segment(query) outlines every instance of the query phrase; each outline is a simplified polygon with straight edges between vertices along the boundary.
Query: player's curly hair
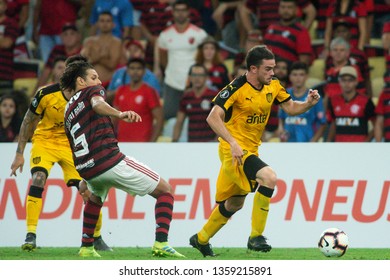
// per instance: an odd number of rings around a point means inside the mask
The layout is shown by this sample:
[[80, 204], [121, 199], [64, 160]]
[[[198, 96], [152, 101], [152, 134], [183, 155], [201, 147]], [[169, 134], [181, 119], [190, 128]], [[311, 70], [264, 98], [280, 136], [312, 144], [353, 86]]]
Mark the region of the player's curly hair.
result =
[[76, 87], [76, 81], [78, 77], [80, 77], [84, 79], [86, 79], [88, 69], [94, 69], [94, 68], [91, 64], [87, 62], [86, 58], [85, 58], [81, 56], [76, 57], [78, 58], [74, 57], [68, 58], [66, 62], [67, 65], [63, 74], [61, 78], [60, 79], [60, 87], [62, 91], [69, 90], [75, 91]]

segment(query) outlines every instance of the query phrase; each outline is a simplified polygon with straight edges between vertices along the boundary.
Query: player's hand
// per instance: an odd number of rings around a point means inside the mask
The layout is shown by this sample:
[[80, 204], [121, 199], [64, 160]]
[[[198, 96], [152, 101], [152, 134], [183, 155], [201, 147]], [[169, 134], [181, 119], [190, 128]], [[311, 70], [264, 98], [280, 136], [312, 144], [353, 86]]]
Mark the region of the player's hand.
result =
[[15, 177], [17, 176], [16, 171], [18, 168], [20, 171], [20, 173], [22, 173], [24, 164], [24, 158], [22, 154], [18, 153], [16, 153], [13, 163], [11, 165], [11, 172], [10, 176], [14, 175]]
[[126, 122], [130, 122], [128, 123], [135, 122], [141, 122], [142, 120], [141, 116], [136, 113], [137, 112], [131, 111], [120, 112], [119, 118]]
[[315, 105], [320, 100], [320, 96], [318, 92], [318, 90], [314, 90], [310, 89], [307, 97], [307, 102], [312, 105]]
[[238, 163], [238, 165], [242, 165], [243, 163], [242, 159], [244, 155], [244, 153], [242, 149], [237, 143], [233, 143], [232, 145], [231, 143], [231, 151], [233, 159], [233, 164]]

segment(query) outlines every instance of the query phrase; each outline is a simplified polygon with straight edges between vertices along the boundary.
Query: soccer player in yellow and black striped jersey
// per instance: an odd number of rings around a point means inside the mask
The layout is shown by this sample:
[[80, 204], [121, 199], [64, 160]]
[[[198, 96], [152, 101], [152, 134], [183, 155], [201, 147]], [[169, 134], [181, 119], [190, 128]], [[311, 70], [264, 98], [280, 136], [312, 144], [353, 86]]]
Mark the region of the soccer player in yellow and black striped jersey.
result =
[[[47, 178], [53, 165], [57, 163], [61, 166], [66, 184], [70, 187], [74, 186], [79, 189], [79, 184], [83, 182], [74, 165], [72, 154], [69, 142], [65, 133], [64, 124], [64, 112], [67, 102], [70, 97], [61, 91], [58, 83], [39, 89], [32, 101], [29, 108], [26, 113], [20, 129], [20, 133], [15, 157], [11, 167], [11, 176], [16, 174], [16, 169], [23, 171], [24, 159], [23, 155], [26, 144], [32, 136], [32, 147], [30, 153], [30, 163], [32, 178], [32, 185], [30, 186], [26, 204], [26, 213], [27, 233], [25, 242], [22, 246], [23, 250], [30, 251], [36, 249], [36, 234], [39, 217], [42, 209], [42, 196]], [[106, 245], [101, 236], [100, 232], [102, 221], [100, 212], [98, 225], [94, 235], [95, 239], [95, 249], [106, 250], [111, 251], [112, 249]]]
[[190, 238], [190, 245], [197, 249], [205, 256], [215, 256], [209, 241], [228, 221], [236, 211], [240, 210], [248, 193], [255, 193], [252, 212], [252, 227], [247, 246], [250, 250], [266, 252], [270, 251], [272, 247], [267, 243], [267, 239], [263, 236], [268, 214], [270, 201], [275, 187], [277, 178], [274, 170], [259, 158], [258, 148], [261, 143], [261, 138], [269, 117], [273, 102], [279, 104], [288, 115], [298, 115], [307, 111], [319, 101], [320, 97], [316, 90], [311, 90], [305, 102], [293, 101], [289, 95], [277, 79], [273, 78], [274, 74], [275, 60], [274, 54], [264, 45], [255, 47], [249, 50], [246, 57], [247, 73], [237, 78], [219, 92], [213, 101], [214, 105], [206, 121], [219, 137], [219, 154], [221, 165], [216, 188], [216, 201], [218, 205], [213, 211], [208, 220], [201, 230]]

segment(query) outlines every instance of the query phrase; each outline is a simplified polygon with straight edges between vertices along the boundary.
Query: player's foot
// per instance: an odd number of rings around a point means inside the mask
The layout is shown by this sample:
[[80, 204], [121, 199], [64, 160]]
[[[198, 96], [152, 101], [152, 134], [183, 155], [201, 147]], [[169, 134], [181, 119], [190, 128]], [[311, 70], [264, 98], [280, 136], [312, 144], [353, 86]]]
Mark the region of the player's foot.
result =
[[89, 247], [81, 247], [78, 253], [79, 256], [82, 257], [94, 257], [99, 258], [101, 257], [96, 251], [93, 246]]
[[173, 257], [185, 258], [185, 256], [179, 253], [166, 242], [160, 242], [156, 241], [153, 246], [152, 248], [152, 252], [153, 256], [162, 257], [172, 256]]
[[249, 250], [265, 252], [267, 252], [271, 251], [272, 247], [267, 242], [267, 238], [262, 235], [252, 238], [249, 237], [248, 241], [247, 246]]
[[26, 236], [25, 242], [21, 247], [23, 250], [28, 251], [34, 251], [32, 250], [36, 249], [36, 234], [29, 232]]
[[203, 245], [199, 243], [197, 234], [196, 234], [192, 236], [189, 241], [190, 245], [194, 247], [194, 248], [198, 250], [202, 253], [204, 257], [210, 256], [211, 257], [216, 257], [217, 255], [213, 252], [212, 247], [210, 243]]
[[102, 236], [99, 236], [94, 238], [94, 246], [95, 250], [100, 251], [113, 251], [113, 249], [107, 245], [103, 239], [102, 240]]

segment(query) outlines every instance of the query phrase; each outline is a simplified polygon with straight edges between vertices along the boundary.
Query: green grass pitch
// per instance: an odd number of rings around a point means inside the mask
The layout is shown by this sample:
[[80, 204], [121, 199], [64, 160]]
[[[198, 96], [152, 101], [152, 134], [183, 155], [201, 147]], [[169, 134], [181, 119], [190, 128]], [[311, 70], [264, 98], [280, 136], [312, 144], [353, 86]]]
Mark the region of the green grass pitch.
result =
[[[213, 248], [214, 252], [219, 255], [214, 260], [307, 260], [390, 260], [390, 249], [354, 248], [349, 248], [344, 256], [337, 258], [327, 258], [316, 248], [273, 248], [271, 252], [265, 253], [249, 251], [245, 248], [229, 248], [223, 247], [219, 248]], [[74, 247], [66, 247], [62, 248], [56, 247], [42, 247], [30, 252], [25, 252], [19, 247], [0, 247], [0, 260], [77, 260], [81, 259], [78, 255], [78, 248]], [[151, 248], [125, 247], [118, 247], [112, 252], [98, 252], [101, 256], [100, 260], [145, 260], [168, 259], [176, 259], [174, 258], [164, 258], [152, 257]], [[198, 251], [191, 247], [177, 247], [177, 251], [185, 255], [187, 260], [203, 260], [205, 259]]]

